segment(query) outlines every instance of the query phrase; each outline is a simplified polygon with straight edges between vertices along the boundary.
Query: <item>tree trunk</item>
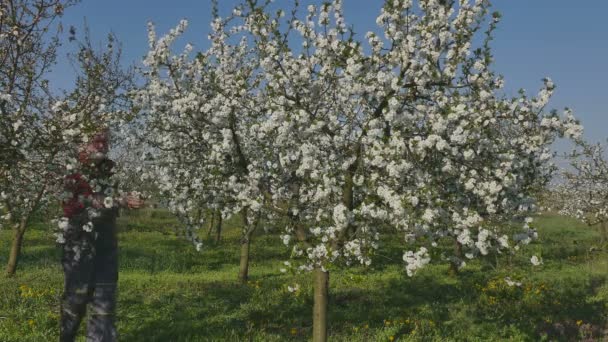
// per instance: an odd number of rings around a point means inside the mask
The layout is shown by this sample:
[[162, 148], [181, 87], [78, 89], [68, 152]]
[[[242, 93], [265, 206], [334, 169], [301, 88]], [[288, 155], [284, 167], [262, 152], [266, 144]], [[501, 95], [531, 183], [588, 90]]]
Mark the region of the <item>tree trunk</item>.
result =
[[219, 244], [221, 240], [222, 222], [222, 216], [221, 211], [217, 210], [215, 215], [216, 215], [214, 222], [215, 228], [216, 236], [215, 240], [216, 244]]
[[217, 211], [213, 210], [211, 212], [211, 217], [209, 225], [207, 231], [207, 237], [210, 238], [211, 234], [212, 231], [214, 227], [214, 223], [216, 216], [216, 212]]
[[[348, 169], [345, 175], [345, 182], [343, 188], [343, 196], [342, 201], [344, 205], [349, 211], [349, 214], [353, 212], [355, 204], [354, 203], [354, 189], [353, 172], [352, 167]], [[336, 239], [332, 243], [332, 248], [335, 250], [339, 250], [343, 245], [345, 240], [349, 235], [355, 226], [349, 221], [348, 226], [342, 229], [339, 233]]]
[[346, 173], [345, 178], [345, 182], [343, 190], [343, 203], [351, 212], [354, 208], [354, 187], [353, 174], [350, 170]]
[[606, 221], [602, 221], [600, 224], [600, 228], [601, 242], [599, 243], [603, 244], [607, 242], [608, 240], [608, 224]]
[[41, 199], [44, 194], [46, 190], [47, 183], [45, 181], [33, 202], [32, 203], [33, 205], [31, 209], [28, 214], [23, 216], [16, 229], [9, 256], [9, 258], [6, 269], [6, 275], [10, 277], [14, 276], [17, 268], [19, 256], [20, 256], [23, 242], [24, 235], [30, 218], [32, 214], [36, 212], [39, 208]]
[[313, 342], [326, 342], [328, 333], [327, 331], [328, 321], [327, 313], [328, 299], [329, 273], [328, 271], [324, 272], [320, 268], [316, 268], [313, 270], [314, 284], [314, 296], [313, 319]]
[[249, 257], [250, 251], [251, 237], [252, 233], [247, 233], [241, 240], [241, 250], [240, 261], [239, 274], [238, 278], [241, 283], [246, 283], [248, 279]]
[[243, 208], [241, 212], [242, 222], [244, 232], [243, 236], [241, 240], [241, 251], [239, 272], [239, 276], [238, 278], [241, 283], [246, 283], [248, 279], [248, 275], [250, 254], [250, 247], [253, 235], [258, 225], [259, 221], [259, 214], [250, 222], [247, 216], [248, 210], [247, 208]]
[[15, 275], [22, 246], [24, 234], [26, 229], [26, 220], [22, 220], [18, 227], [15, 230], [14, 239], [13, 239], [8, 261], [6, 269], [6, 273], [7, 277], [11, 277]]
[[[456, 264], [456, 260], [454, 260], [450, 262], [450, 267], [448, 271], [448, 275], [455, 277], [457, 276], [459, 272], [459, 268], [460, 264]], [[462, 249], [462, 245], [456, 240], [454, 240], [454, 251], [455, 255], [459, 260], [461, 263], [463, 256]]]

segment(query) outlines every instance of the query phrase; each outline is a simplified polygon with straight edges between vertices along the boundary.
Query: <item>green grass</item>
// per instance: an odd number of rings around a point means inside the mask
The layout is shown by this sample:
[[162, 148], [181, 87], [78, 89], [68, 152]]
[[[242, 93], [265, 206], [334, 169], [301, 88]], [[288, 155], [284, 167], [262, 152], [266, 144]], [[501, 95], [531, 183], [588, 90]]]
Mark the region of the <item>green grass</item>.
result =
[[[599, 235], [573, 220], [552, 215], [538, 217], [541, 240], [527, 247], [517, 255], [470, 262], [457, 277], [449, 276], [446, 265], [432, 265], [410, 278], [405, 275], [401, 259], [402, 249], [398, 236], [385, 241], [371, 268], [353, 268], [346, 270], [332, 270], [330, 277], [330, 340], [335, 341], [415, 341], [517, 341], [602, 339], [608, 310], [608, 254], [605, 249], [597, 252]], [[218, 247], [211, 241], [200, 254], [188, 243], [176, 236], [173, 229], [176, 225], [170, 215], [161, 211], [143, 211], [120, 217], [120, 267], [118, 329], [122, 341], [306, 341], [311, 334], [312, 289], [310, 275], [286, 275], [278, 270], [289, 255], [276, 234], [258, 234], [253, 243], [249, 285], [237, 284], [239, 232], [232, 221], [227, 222], [222, 243]], [[38, 223], [28, 230], [17, 277], [10, 279], [0, 278], [0, 341], [57, 341], [59, 300], [62, 290], [62, 273], [59, 263], [59, 252], [47, 227]], [[0, 263], [5, 264], [11, 237], [11, 231], [0, 231]], [[528, 260], [531, 254], [541, 255], [545, 264], [534, 268]], [[505, 275], [522, 282], [522, 287], [509, 287], [504, 280]], [[286, 287], [298, 282], [302, 290], [289, 294]]]

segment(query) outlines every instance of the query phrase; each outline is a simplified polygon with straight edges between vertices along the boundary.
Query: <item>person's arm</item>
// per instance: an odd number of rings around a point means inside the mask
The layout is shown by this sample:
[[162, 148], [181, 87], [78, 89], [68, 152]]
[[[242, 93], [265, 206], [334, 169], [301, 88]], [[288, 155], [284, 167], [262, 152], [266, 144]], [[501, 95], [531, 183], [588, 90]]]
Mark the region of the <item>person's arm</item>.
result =
[[133, 192], [129, 192], [120, 199], [119, 203], [122, 207], [130, 209], [139, 209], [143, 206], [145, 202], [138, 193]]

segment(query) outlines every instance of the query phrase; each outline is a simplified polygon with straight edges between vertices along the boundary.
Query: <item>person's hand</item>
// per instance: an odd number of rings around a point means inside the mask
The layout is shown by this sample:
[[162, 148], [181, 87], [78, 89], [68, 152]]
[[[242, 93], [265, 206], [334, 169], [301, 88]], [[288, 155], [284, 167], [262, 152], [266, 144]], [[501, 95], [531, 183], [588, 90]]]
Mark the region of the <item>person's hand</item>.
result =
[[141, 198], [139, 193], [133, 192], [131, 192], [126, 195], [126, 203], [128, 208], [131, 209], [137, 209], [141, 208], [144, 204], [144, 200]]
[[98, 194], [94, 194], [91, 199], [91, 204], [93, 208], [98, 209], [104, 208], [104, 201], [102, 196]]

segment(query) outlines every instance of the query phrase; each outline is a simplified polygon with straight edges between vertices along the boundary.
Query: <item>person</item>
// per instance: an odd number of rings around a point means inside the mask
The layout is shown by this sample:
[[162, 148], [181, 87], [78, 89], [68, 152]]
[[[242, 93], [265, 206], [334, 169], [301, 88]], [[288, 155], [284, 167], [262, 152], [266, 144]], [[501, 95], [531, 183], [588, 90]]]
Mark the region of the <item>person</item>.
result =
[[61, 304], [60, 342], [71, 342], [75, 340], [79, 326], [87, 311], [87, 305], [90, 305], [86, 334], [87, 341], [109, 342], [118, 340], [115, 321], [118, 268], [116, 220], [119, 205], [133, 210], [143, 206], [143, 200], [134, 193], [130, 193], [116, 201], [113, 200], [114, 190], [111, 182], [112, 170], [115, 164], [108, 157], [108, 131], [104, 130], [94, 135], [92, 139], [81, 148], [78, 157], [81, 171], [67, 176], [64, 181], [65, 189], [63, 203], [63, 211], [66, 222], [62, 240], [63, 246], [61, 261], [64, 273], [64, 291]]

